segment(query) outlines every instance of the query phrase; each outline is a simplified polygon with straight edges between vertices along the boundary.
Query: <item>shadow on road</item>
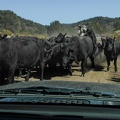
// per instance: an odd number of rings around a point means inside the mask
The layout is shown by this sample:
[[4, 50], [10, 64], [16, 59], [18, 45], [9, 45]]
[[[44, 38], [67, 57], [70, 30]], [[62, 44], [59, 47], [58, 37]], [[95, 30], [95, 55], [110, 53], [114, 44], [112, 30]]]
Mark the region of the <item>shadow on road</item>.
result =
[[[44, 73], [44, 79], [49, 80], [53, 77], [59, 76], [57, 77], [63, 77], [67, 75], [70, 75], [67, 69], [65, 68], [63, 69], [58, 66], [56, 68], [50, 69], [47, 67], [45, 68]], [[100, 65], [96, 65], [94, 70], [91, 66], [92, 65], [87, 65], [86, 70], [86, 72], [89, 72], [90, 70], [99, 71], [103, 71], [104, 67]], [[34, 79], [39, 79], [40, 77], [40, 72], [39, 71], [35, 71], [31, 73], [31, 77], [36, 78]], [[78, 71], [77, 72], [79, 71], [81, 75], [81, 67], [79, 66], [74, 66], [73, 68], [72, 66], [72, 71], [74, 72]]]
[[120, 82], [120, 78], [113, 77], [115, 78], [111, 78], [111, 81], [118, 82]]

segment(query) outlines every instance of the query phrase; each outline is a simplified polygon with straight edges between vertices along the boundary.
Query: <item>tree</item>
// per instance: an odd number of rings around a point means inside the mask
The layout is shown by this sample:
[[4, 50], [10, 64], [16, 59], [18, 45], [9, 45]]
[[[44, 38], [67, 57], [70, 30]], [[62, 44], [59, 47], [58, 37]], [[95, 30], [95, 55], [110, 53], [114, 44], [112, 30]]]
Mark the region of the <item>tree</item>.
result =
[[56, 35], [61, 32], [65, 32], [65, 30], [63, 26], [62, 27], [62, 23], [61, 25], [59, 21], [53, 21], [53, 22], [49, 24], [51, 25], [47, 27], [47, 31], [48, 35]]

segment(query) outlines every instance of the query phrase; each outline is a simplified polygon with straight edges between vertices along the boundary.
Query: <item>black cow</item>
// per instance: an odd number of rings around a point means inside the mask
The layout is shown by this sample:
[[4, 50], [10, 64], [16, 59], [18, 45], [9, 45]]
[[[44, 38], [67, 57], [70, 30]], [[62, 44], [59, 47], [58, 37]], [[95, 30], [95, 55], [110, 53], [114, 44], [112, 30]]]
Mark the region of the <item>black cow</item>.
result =
[[[59, 67], [61, 70], [62, 72], [64, 70], [64, 66], [66, 66], [66, 64], [64, 64], [63, 59], [65, 52], [62, 48], [64, 46], [62, 44], [64, 43], [62, 43], [60, 44], [55, 45], [52, 49], [53, 52], [52, 53], [51, 59], [46, 62], [46, 64], [50, 67], [48, 68], [52, 71], [50, 72], [54, 72], [56, 70], [57, 66], [58, 64], [59, 66]], [[69, 71], [68, 70], [68, 72], [69, 72]]]
[[64, 39], [65, 41], [64, 37], [65, 37], [67, 33], [64, 34], [64, 35], [61, 33], [57, 34], [59, 35], [53, 40], [57, 43], [60, 43], [65, 42]]
[[64, 58], [65, 62], [68, 57], [68, 60], [74, 59], [77, 63], [81, 61], [82, 61], [81, 66], [82, 70], [82, 74], [84, 77], [86, 64], [87, 63], [87, 59], [88, 57], [90, 58], [92, 63], [92, 67], [94, 68], [94, 56], [93, 52], [94, 54], [93, 50], [94, 50], [92, 39], [88, 36], [76, 36], [69, 38], [72, 40], [70, 41], [69, 39], [69, 41], [66, 48], [68, 50], [67, 53], [68, 53], [65, 59]]
[[62, 66], [62, 56], [63, 54], [61, 50], [61, 46], [63, 42], [63, 38], [64, 38], [66, 34], [64, 35], [61, 33], [59, 33], [57, 37], [52, 37], [48, 40], [51, 44], [53, 46], [52, 49], [52, 55], [50, 60], [46, 61], [46, 64], [50, 65], [49, 66], [49, 68], [54, 69], [55, 69], [57, 63], [61, 64], [59, 65]]
[[[14, 82], [14, 73], [16, 68], [27, 68], [28, 71], [25, 80], [27, 81], [29, 80], [29, 76], [32, 68], [36, 65], [37, 62], [39, 62], [39, 64], [41, 71], [40, 79], [43, 80], [44, 62], [49, 59], [50, 59], [50, 56], [47, 55], [47, 57], [45, 54], [50, 47], [47, 42], [34, 37], [17, 37], [13, 38], [7, 39], [2, 39], [0, 42], [0, 55], [1, 53], [0, 62], [0, 75], [1, 79], [0, 80], [3, 80], [5, 79], [5, 74], [2, 73], [7, 73], [7, 77], [8, 83], [10, 83]], [[4, 81], [0, 81], [2, 82]]]
[[102, 40], [102, 44], [104, 49], [104, 53], [106, 57], [107, 63], [107, 71], [109, 71], [110, 61], [113, 61], [114, 59], [115, 72], [117, 72], [117, 58], [120, 53], [120, 41], [119, 43], [116, 39], [115, 41], [115, 38], [102, 37], [101, 40]]
[[[68, 51], [68, 54], [70, 55], [68, 55], [65, 57], [63, 58], [65, 58], [64, 61], [70, 60], [71, 58], [75, 60], [76, 63], [80, 63], [78, 62], [82, 61], [81, 66], [82, 70], [82, 74], [84, 77], [85, 72], [85, 68], [87, 61], [88, 56], [91, 60], [92, 64], [92, 68], [94, 68], [95, 67], [94, 62], [95, 53], [97, 49], [97, 43], [96, 45], [97, 40], [94, 32], [92, 28], [88, 25], [82, 25], [84, 26], [79, 26], [79, 36], [75, 36], [70, 38], [67, 38], [68, 46], [70, 47], [67, 47]], [[70, 53], [70, 51], [72, 51], [71, 54]], [[67, 56], [69, 56], [69, 57], [68, 59]], [[64, 41], [66, 41], [65, 39]]]
[[69, 42], [69, 38], [71, 37], [65, 37], [66, 33], [64, 34], [60, 33], [56, 36], [58, 37], [52, 37], [47, 41], [50, 41], [51, 44], [55, 46], [52, 47], [52, 54], [51, 59], [46, 62], [46, 65], [48, 65], [50, 70], [54, 72], [56, 68], [57, 65], [59, 65], [61, 70], [63, 71], [64, 69], [65, 64], [63, 63], [63, 59], [65, 52], [63, 49], [64, 43], [68, 43]]
[[60, 62], [59, 63], [61, 62], [61, 64], [66, 65], [68, 69], [68, 73], [69, 72], [71, 76], [72, 74], [71, 66], [73, 61], [74, 61], [78, 64], [81, 60], [82, 62], [81, 66], [82, 68], [82, 73], [83, 77], [85, 73], [85, 68], [86, 62], [88, 57], [90, 57], [90, 58], [92, 62], [92, 66], [94, 69], [94, 54], [95, 54], [94, 50], [94, 46], [93, 42], [94, 38], [93, 40], [88, 36], [81, 36], [69, 37], [65, 37], [66, 34], [64, 35], [60, 33], [56, 38], [56, 41], [60, 41], [57, 43], [62, 43], [61, 51], [55, 59], [54, 61], [58, 61], [58, 58]]
[[17, 56], [18, 58], [17, 50], [17, 46], [13, 39], [9, 39], [5, 38], [6, 39], [1, 39], [0, 42], [0, 84], [3, 84], [6, 77], [8, 81], [8, 83], [10, 83], [14, 82], [14, 74], [17, 64]]
[[67, 69], [69, 74], [72, 76], [72, 72], [73, 72], [71, 68], [72, 68], [72, 64], [74, 60], [78, 65], [79, 61], [78, 63], [76, 55], [74, 55], [73, 44], [73, 43], [70, 42], [70, 38], [69, 37], [69, 41], [67, 36], [67, 38], [68, 42], [67, 40], [67, 43], [63, 43], [61, 49], [62, 53], [61, 60], [61, 64], [62, 62], [63, 66], [66, 66], [66, 70]]
[[[42, 80], [43, 78], [44, 62], [44, 51], [43, 44], [39, 39], [39, 42], [37, 38], [29, 37], [17, 37], [15, 38], [14, 39], [15, 43], [16, 42], [18, 50], [18, 55], [17, 64], [18, 68], [27, 68], [28, 70], [25, 80], [26, 81], [30, 80], [29, 79], [30, 74], [31, 70], [36, 64], [39, 60], [39, 64], [41, 67], [41, 75], [40, 79]], [[42, 43], [39, 43], [40, 41]], [[36, 43], [37, 41], [38, 43]]]

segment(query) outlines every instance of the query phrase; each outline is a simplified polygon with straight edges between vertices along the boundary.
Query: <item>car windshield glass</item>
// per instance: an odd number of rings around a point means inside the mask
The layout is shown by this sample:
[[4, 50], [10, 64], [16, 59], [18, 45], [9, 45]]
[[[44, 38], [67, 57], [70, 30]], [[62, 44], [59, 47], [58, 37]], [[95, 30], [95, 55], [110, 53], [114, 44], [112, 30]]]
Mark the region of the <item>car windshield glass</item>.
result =
[[[120, 7], [118, 6], [120, 2], [119, 0], [108, 2], [107, 0], [103, 2], [99, 0], [99, 1], [68, 0], [19, 0], [20, 1], [12, 0], [1, 0], [0, 7], [0, 97], [13, 96], [27, 96], [36, 95], [45, 96], [43, 95], [52, 96], [62, 96], [62, 98], [71, 96], [73, 97], [77, 96], [77, 98], [81, 96], [93, 98], [99, 98], [108, 100], [115, 99], [119, 99], [120, 87], [120, 60], [119, 56], [120, 52], [120, 20], [119, 11]], [[109, 10], [114, 7], [113, 11]]]

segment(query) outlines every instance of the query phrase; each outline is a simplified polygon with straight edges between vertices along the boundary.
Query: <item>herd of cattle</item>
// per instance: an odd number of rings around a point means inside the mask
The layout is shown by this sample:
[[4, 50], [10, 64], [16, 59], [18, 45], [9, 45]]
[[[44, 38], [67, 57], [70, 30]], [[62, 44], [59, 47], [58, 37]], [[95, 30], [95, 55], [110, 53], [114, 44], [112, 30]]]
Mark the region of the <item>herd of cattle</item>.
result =
[[30, 76], [31, 70], [36, 66], [39, 70], [40, 76], [40, 80], [43, 80], [44, 76], [44, 67], [47, 66], [51, 69], [53, 70], [56, 66], [58, 63], [61, 68], [64, 68], [65, 65], [70, 75], [72, 75], [72, 63], [74, 62], [78, 64], [81, 60], [81, 64], [82, 76], [86, 75], [85, 74], [85, 70], [87, 62], [87, 59], [90, 58], [92, 64], [92, 68], [96, 67], [95, 66], [94, 59], [96, 55], [97, 52], [100, 51], [104, 50], [104, 53], [106, 57], [107, 63], [107, 70], [109, 70], [110, 62], [110, 61], [114, 60], [115, 70], [116, 73], [117, 69], [117, 58], [120, 53], [120, 44], [115, 38], [101, 37], [102, 44], [97, 42], [97, 40], [95, 34], [93, 30], [90, 26], [86, 25], [77, 26], [79, 27], [78, 35], [70, 37], [66, 36], [66, 34], [59, 33], [57, 37], [51, 37], [50, 39], [46, 40], [40, 39], [35, 37], [25, 36], [20, 36], [9, 38], [8, 39], [6, 35], [2, 37], [1, 35], [0, 40], [0, 85], [4, 84], [4, 81], [7, 80], [7, 83], [12, 83], [14, 82], [14, 78], [15, 72], [17, 69], [21, 73], [22, 68], [27, 69], [27, 73], [24, 81], [28, 81]]

